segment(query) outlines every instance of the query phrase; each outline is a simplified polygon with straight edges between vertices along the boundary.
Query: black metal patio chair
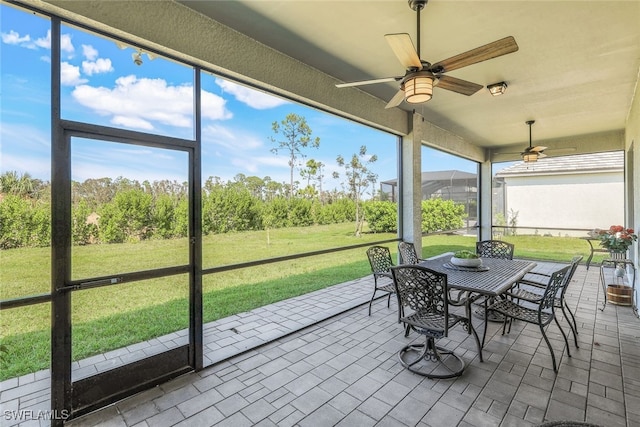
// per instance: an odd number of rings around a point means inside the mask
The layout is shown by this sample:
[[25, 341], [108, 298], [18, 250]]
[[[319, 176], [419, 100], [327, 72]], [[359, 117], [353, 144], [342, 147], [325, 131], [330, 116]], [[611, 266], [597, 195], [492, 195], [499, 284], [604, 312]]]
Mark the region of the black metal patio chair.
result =
[[[476, 253], [479, 257], [512, 260], [514, 252], [514, 245], [505, 241], [497, 240], [484, 240], [476, 243]], [[502, 322], [504, 318], [494, 313], [489, 315], [485, 310], [485, 309], [488, 304], [495, 302], [495, 298], [491, 298], [487, 299], [483, 299], [478, 305], [482, 305], [476, 310], [476, 314], [480, 317], [483, 317], [485, 321]], [[483, 346], [484, 344], [484, 336], [483, 338]]]
[[550, 277], [543, 293], [539, 300], [534, 302], [533, 301], [517, 302], [510, 299], [498, 299], [493, 303], [487, 307], [488, 311], [499, 313], [504, 316], [503, 327], [503, 334], [506, 334], [506, 329], [510, 319], [514, 319], [529, 323], [538, 325], [551, 354], [554, 373], [557, 372], [557, 365], [554, 351], [548, 338], [544, 329], [553, 319], [558, 327], [565, 341], [568, 356], [571, 357], [567, 337], [556, 317], [554, 304], [556, 296], [563, 285], [566, 277], [569, 273], [571, 267], [570, 265], [554, 272]]
[[412, 330], [425, 337], [425, 344], [411, 344], [404, 347], [398, 353], [401, 364], [410, 371], [431, 378], [451, 378], [461, 375], [465, 367], [464, 360], [452, 351], [436, 345], [436, 340], [448, 336], [449, 330], [459, 323], [463, 324], [473, 332], [480, 353], [481, 350], [479, 340], [469, 318], [449, 312], [449, 306], [447, 282], [447, 275], [432, 270], [422, 266], [405, 264], [393, 267], [392, 271], [398, 302], [404, 313], [400, 320]]
[[[506, 294], [514, 299], [535, 302], [539, 301], [546, 286], [542, 280], [548, 280], [551, 275], [537, 272], [530, 272], [521, 280], [515, 285], [517, 286]], [[562, 312], [564, 317], [569, 325], [573, 335], [576, 348], [579, 348], [577, 337], [578, 333], [577, 329], [577, 325], [574, 314], [568, 305], [565, 298], [566, 292], [576, 270], [584, 256], [574, 256], [569, 265], [570, 269], [560, 290], [558, 295], [554, 298], [554, 308], [559, 308]], [[523, 287], [520, 285], [528, 285], [529, 289]]]
[[513, 259], [514, 249], [514, 245], [510, 243], [504, 241], [498, 240], [484, 240], [476, 243], [476, 254], [481, 257], [489, 258], [502, 259]]
[[390, 307], [390, 301], [391, 295], [395, 293], [395, 288], [393, 282], [393, 277], [391, 272], [391, 268], [394, 265], [391, 257], [390, 251], [387, 247], [379, 246], [373, 246], [368, 248], [366, 252], [374, 279], [374, 289], [373, 294], [369, 303], [369, 309], [368, 314], [371, 315], [371, 310], [372, 304], [375, 298], [376, 292], [380, 291], [388, 294], [387, 297], [388, 302], [387, 307]]
[[418, 255], [414, 244], [409, 242], [402, 241], [398, 243], [398, 249], [400, 256], [400, 260], [401, 264], [418, 264], [422, 259]]

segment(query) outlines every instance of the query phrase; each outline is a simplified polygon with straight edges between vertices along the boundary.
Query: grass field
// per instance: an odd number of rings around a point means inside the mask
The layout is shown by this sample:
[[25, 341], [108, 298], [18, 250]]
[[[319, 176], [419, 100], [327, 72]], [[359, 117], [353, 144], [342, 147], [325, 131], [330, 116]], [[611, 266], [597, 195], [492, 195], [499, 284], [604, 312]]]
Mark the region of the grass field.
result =
[[[72, 299], [73, 341], [73, 359], [77, 360], [183, 329], [188, 327], [188, 275], [179, 275], [163, 278], [74, 292]], [[204, 321], [209, 322], [271, 303], [370, 274], [363, 248], [345, 251], [207, 275], [203, 277]], [[356, 239], [351, 223], [337, 225], [273, 230], [267, 235], [265, 231], [206, 236], [203, 246], [203, 263], [205, 268], [393, 238], [393, 235], [368, 234]], [[50, 303], [1, 311], [0, 323], [0, 380], [47, 368], [50, 362]], [[73, 280], [185, 264], [188, 259], [186, 239], [127, 244], [74, 247], [72, 252]], [[50, 292], [50, 248], [2, 250], [0, 261], [2, 286], [0, 298], [5, 299]], [[516, 257], [546, 260], [569, 261], [574, 254], [588, 255], [588, 245], [580, 239], [534, 236], [510, 236], [503, 239], [516, 244]], [[476, 240], [474, 236], [438, 235], [423, 238], [423, 257], [461, 249], [473, 249]], [[397, 245], [388, 244], [394, 254]]]

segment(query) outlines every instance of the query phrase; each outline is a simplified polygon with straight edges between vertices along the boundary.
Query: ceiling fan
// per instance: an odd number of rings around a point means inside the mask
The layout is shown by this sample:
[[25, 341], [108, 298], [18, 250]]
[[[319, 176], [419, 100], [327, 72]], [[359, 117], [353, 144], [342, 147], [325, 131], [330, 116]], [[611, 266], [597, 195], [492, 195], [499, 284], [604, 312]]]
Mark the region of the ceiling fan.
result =
[[548, 148], [543, 146], [538, 146], [532, 147], [531, 127], [535, 122], [535, 120], [529, 120], [525, 122], [529, 127], [529, 146], [524, 151], [520, 153], [524, 162], [529, 163], [535, 162], [539, 159], [547, 157], [548, 156], [542, 152]]
[[433, 64], [420, 59], [420, 12], [429, 0], [408, 0], [410, 8], [417, 12], [417, 51], [414, 47], [409, 34], [405, 33], [384, 35], [394, 53], [406, 70], [405, 75], [401, 76], [337, 84], [336, 87], [347, 87], [395, 81], [400, 81], [400, 89], [384, 108], [392, 108], [398, 106], [404, 100], [410, 103], [422, 103], [431, 99], [434, 86], [469, 96], [480, 90], [484, 86], [446, 75], [444, 73], [517, 51], [518, 46], [513, 37], [509, 36]]

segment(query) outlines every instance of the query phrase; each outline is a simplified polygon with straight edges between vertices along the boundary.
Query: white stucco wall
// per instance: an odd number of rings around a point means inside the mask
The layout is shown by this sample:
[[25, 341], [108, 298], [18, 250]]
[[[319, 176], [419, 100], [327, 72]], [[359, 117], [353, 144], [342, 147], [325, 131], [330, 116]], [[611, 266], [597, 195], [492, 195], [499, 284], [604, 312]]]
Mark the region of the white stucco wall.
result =
[[517, 227], [546, 228], [581, 228], [586, 229], [607, 228], [612, 224], [624, 224], [624, 175], [620, 172], [607, 172], [605, 173], [575, 174], [565, 175], [559, 174], [540, 176], [518, 176], [505, 178], [506, 186], [506, 209], [508, 214], [512, 210], [518, 212]]

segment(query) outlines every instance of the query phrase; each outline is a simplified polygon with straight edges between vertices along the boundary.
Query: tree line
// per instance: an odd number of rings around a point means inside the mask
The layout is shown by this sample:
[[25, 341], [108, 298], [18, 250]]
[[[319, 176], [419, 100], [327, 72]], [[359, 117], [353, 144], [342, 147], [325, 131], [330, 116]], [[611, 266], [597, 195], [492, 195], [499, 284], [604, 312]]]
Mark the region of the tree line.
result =
[[[394, 232], [397, 228], [397, 207], [395, 203], [378, 201], [385, 197], [374, 189], [379, 177], [371, 171], [371, 165], [377, 161], [377, 156], [368, 154], [365, 145], [350, 157], [337, 156], [336, 162], [343, 172], [333, 172], [333, 178], [342, 178], [342, 190], [322, 190], [323, 163], [312, 159], [302, 162], [306, 155], [303, 149], [320, 147], [320, 138], [314, 138], [305, 118], [290, 113], [283, 120], [272, 124], [274, 136], [269, 139], [277, 146], [271, 152], [287, 154], [290, 171], [289, 184], [277, 182], [268, 177], [237, 175], [227, 182], [217, 177], [209, 177], [202, 187], [202, 231], [204, 235], [222, 233], [351, 222], [355, 223], [355, 236], [361, 235], [366, 220], [372, 232]], [[72, 182], [72, 240], [75, 245], [134, 242], [152, 239], [169, 239], [189, 236], [189, 183], [166, 180], [141, 182], [120, 177], [114, 178], [87, 179], [83, 182]], [[0, 249], [49, 246], [51, 237], [51, 183], [12, 171], [0, 175]], [[423, 231], [458, 228], [463, 224], [464, 208], [449, 201], [423, 201]], [[307, 182], [305, 187], [293, 178], [296, 167]], [[372, 200], [364, 201], [364, 193], [371, 187]]]
[[[268, 192], [270, 180], [253, 176], [238, 175], [229, 182], [213, 176], [206, 180], [202, 193], [202, 230], [204, 235], [234, 232], [350, 222], [356, 222], [356, 203], [362, 204], [362, 220], [367, 222], [370, 232], [396, 232], [398, 223], [396, 203], [376, 200], [357, 201], [347, 193], [335, 190], [326, 193], [322, 197], [310, 197], [304, 193], [291, 198], [284, 191]], [[72, 238], [75, 245], [134, 242], [152, 239], [168, 239], [188, 236], [188, 184], [174, 181], [140, 182], [123, 178], [101, 178], [72, 183]], [[50, 186], [49, 182], [32, 179], [27, 174], [17, 177], [14, 171], [0, 175], [0, 249], [49, 246], [51, 237]], [[463, 225], [464, 206], [449, 200], [431, 199], [422, 202], [422, 229], [426, 232], [459, 228]]]

